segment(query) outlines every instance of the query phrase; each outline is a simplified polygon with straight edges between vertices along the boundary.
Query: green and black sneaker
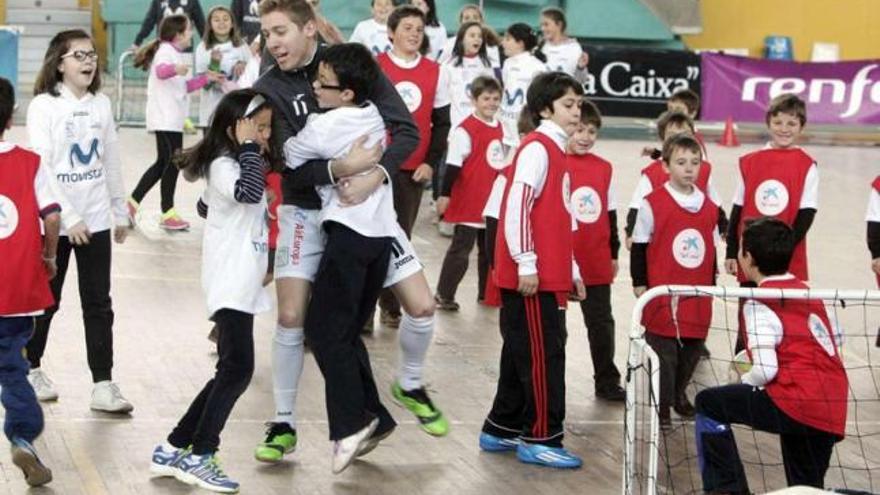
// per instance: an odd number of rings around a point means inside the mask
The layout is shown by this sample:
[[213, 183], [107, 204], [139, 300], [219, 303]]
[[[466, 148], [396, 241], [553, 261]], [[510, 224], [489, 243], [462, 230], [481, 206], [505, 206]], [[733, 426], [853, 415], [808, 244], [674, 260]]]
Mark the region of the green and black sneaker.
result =
[[265, 441], [259, 444], [255, 450], [255, 457], [258, 461], [270, 463], [276, 463], [281, 461], [285, 454], [291, 453], [295, 450], [297, 442], [297, 433], [289, 424], [284, 422], [276, 423], [269, 422]]
[[394, 382], [391, 387], [391, 393], [397, 403], [407, 409], [414, 414], [419, 421], [421, 429], [433, 436], [444, 436], [448, 433], [449, 427], [448, 422], [441, 411], [434, 406], [427, 393], [424, 387], [419, 388], [411, 391], [406, 391], [401, 388], [398, 382]]

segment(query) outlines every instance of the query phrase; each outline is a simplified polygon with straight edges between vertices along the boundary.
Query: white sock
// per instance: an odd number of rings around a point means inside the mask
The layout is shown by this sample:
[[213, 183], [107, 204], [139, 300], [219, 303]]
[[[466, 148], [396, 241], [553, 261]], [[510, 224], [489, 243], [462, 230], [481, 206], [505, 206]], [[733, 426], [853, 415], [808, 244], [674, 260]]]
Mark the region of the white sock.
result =
[[428, 349], [432, 341], [434, 329], [434, 316], [415, 318], [403, 312], [399, 330], [399, 342], [401, 353], [399, 375], [399, 384], [403, 390], [409, 391], [422, 387], [422, 378], [424, 363]]
[[302, 327], [288, 328], [279, 325], [276, 329], [273, 340], [272, 349], [273, 392], [276, 411], [275, 422], [285, 422], [295, 429], [296, 419], [296, 403], [298, 384], [302, 373], [304, 360], [304, 332]]

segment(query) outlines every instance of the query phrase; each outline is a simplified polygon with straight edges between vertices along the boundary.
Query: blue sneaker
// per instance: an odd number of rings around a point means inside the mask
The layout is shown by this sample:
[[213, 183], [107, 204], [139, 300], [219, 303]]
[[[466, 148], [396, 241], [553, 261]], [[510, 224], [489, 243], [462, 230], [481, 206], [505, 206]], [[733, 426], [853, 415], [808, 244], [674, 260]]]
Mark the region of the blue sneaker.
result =
[[483, 432], [481, 432], [479, 439], [479, 446], [481, 450], [494, 453], [501, 452], [515, 451], [521, 443], [520, 438], [505, 438], [496, 436]]
[[517, 457], [521, 462], [562, 469], [573, 469], [580, 468], [582, 465], [582, 459], [570, 453], [565, 449], [560, 447], [551, 447], [544, 445], [521, 442], [517, 449]]
[[189, 453], [189, 448], [181, 449], [175, 448], [167, 444], [160, 444], [155, 447], [152, 456], [150, 468], [151, 473], [161, 476], [174, 476], [178, 469], [178, 464], [180, 460]]
[[178, 461], [177, 470], [175, 475], [178, 480], [191, 485], [195, 485], [204, 489], [220, 493], [237, 493], [239, 490], [239, 483], [230, 479], [223, 471], [219, 464], [216, 455], [197, 455], [189, 453]]

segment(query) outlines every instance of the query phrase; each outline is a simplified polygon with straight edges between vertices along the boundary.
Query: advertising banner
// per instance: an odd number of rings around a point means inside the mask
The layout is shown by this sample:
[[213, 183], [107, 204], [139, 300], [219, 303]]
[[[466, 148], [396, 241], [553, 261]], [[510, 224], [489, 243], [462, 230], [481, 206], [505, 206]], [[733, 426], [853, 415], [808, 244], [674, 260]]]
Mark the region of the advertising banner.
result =
[[729, 117], [742, 122], [764, 122], [768, 102], [775, 96], [785, 93], [794, 93], [806, 102], [808, 122], [826, 124], [841, 124], [880, 125], [880, 60], [873, 60], [829, 63], [810, 63], [756, 59], [708, 53], [702, 53], [702, 119], [722, 121]]
[[651, 118], [655, 118], [666, 109], [666, 99], [678, 90], [689, 88], [700, 93], [701, 68], [699, 56], [690, 51], [584, 45], [584, 49], [589, 55], [589, 76], [584, 85], [586, 96], [596, 103], [603, 115]]

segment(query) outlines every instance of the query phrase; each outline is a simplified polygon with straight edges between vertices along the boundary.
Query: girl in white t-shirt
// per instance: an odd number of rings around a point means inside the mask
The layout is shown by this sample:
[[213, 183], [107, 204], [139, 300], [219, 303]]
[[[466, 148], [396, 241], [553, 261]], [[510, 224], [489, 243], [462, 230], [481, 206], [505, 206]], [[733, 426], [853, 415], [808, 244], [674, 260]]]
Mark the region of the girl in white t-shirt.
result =
[[254, 368], [254, 315], [271, 309], [271, 298], [263, 285], [268, 263], [268, 245], [267, 204], [265, 192], [265, 172], [273, 160], [270, 151], [272, 108], [262, 95], [250, 89], [231, 91], [218, 103], [211, 125], [202, 141], [183, 153], [183, 170], [187, 179], [205, 178], [208, 185], [203, 196], [208, 208], [202, 246], [202, 283], [209, 317], [218, 328], [218, 360], [214, 376], [209, 380], [164, 442], [154, 448], [150, 471], [215, 491], [238, 492], [239, 485], [223, 472], [216, 459], [222, 429], [236, 402], [248, 387]]
[[164, 18], [159, 25], [159, 37], [136, 53], [134, 65], [149, 71], [147, 87], [146, 120], [147, 131], [155, 133], [157, 146], [157, 160], [143, 175], [128, 200], [129, 217], [134, 221], [142, 200], [154, 185], [161, 180], [161, 228], [171, 231], [189, 229], [189, 224], [178, 215], [174, 207], [174, 200], [178, 171], [172, 163], [172, 158], [177, 150], [182, 148], [184, 122], [189, 110], [189, 93], [200, 89], [210, 82], [222, 83], [224, 79], [220, 73], [210, 72], [186, 80], [190, 68], [182, 51], [191, 45], [192, 31], [188, 18], [184, 15], [172, 15]]
[[[482, 24], [484, 28], [484, 35], [487, 47], [487, 53], [490, 61], [493, 68], [501, 68], [500, 47], [500, 40], [497, 34], [485, 23], [483, 13], [479, 5], [473, 4], [467, 4], [460, 8], [458, 19], [459, 28], [464, 24], [470, 22], [478, 22]], [[456, 38], [454, 34], [446, 40], [445, 44], [443, 44], [437, 59], [438, 63], [443, 64], [451, 60]]]
[[450, 84], [449, 93], [451, 102], [450, 113], [450, 124], [453, 129], [473, 112], [473, 106], [469, 91], [470, 84], [479, 76], [486, 76], [499, 78], [500, 74], [493, 68], [487, 52], [483, 25], [478, 22], [467, 22], [462, 25], [457, 34], [451, 57], [445, 64], [448, 69]]
[[437, 61], [448, 35], [446, 27], [439, 20], [437, 15], [435, 1], [433, 0], [413, 0], [412, 4], [421, 10], [425, 15], [426, 20], [425, 27], [425, 36], [428, 40], [429, 45], [429, 49], [426, 55], [429, 59]]
[[387, 51], [391, 48], [391, 43], [388, 37], [387, 26], [387, 19], [394, 7], [392, 0], [371, 0], [371, 5], [372, 17], [358, 23], [355, 28], [350, 38], [349, 42], [356, 42], [365, 46], [376, 56]]
[[210, 71], [222, 73], [226, 78], [229, 84], [209, 84], [202, 89], [199, 102], [199, 127], [207, 128], [212, 114], [223, 94], [235, 88], [244, 71], [251, 56], [250, 48], [240, 35], [230, 10], [224, 6], [215, 6], [209, 11], [205, 33], [195, 52], [195, 74], [202, 74]]
[[59, 398], [51, 382], [40, 367], [52, 318], [58, 308], [71, 254], [76, 257], [76, 262], [88, 360], [94, 386], [91, 405], [92, 410], [127, 414], [133, 407], [121, 394], [111, 377], [113, 362], [113, 310], [110, 296], [111, 264], [111, 237], [118, 243], [124, 242], [130, 227], [125, 206], [125, 190], [122, 179], [120, 148], [110, 101], [100, 90], [101, 81], [97, 54], [93, 41], [86, 32], [77, 29], [60, 32], [51, 40], [35, 85], [35, 97], [30, 103], [27, 114], [27, 128], [30, 145], [40, 156], [42, 165], [48, 172], [62, 210], [63, 228], [57, 250], [57, 276], [50, 282], [56, 304], [37, 319], [34, 333], [26, 349], [31, 368], [29, 379], [39, 399], [45, 401]]
[[548, 7], [541, 11], [540, 23], [543, 39], [537, 50], [546, 56], [548, 70], [565, 72], [582, 82], [586, 79], [586, 70], [589, 59], [577, 40], [568, 36], [566, 32], [567, 22], [564, 11], [556, 7]]
[[506, 57], [502, 71], [502, 79], [504, 92], [498, 117], [503, 126], [504, 134], [503, 144], [510, 148], [516, 148], [519, 143], [519, 133], [517, 129], [517, 124], [520, 114], [526, 103], [526, 95], [528, 88], [535, 76], [546, 71], [546, 61], [541, 53], [533, 54], [538, 42], [537, 36], [530, 26], [524, 23], [515, 23], [508, 28], [502, 40], [502, 46]]

